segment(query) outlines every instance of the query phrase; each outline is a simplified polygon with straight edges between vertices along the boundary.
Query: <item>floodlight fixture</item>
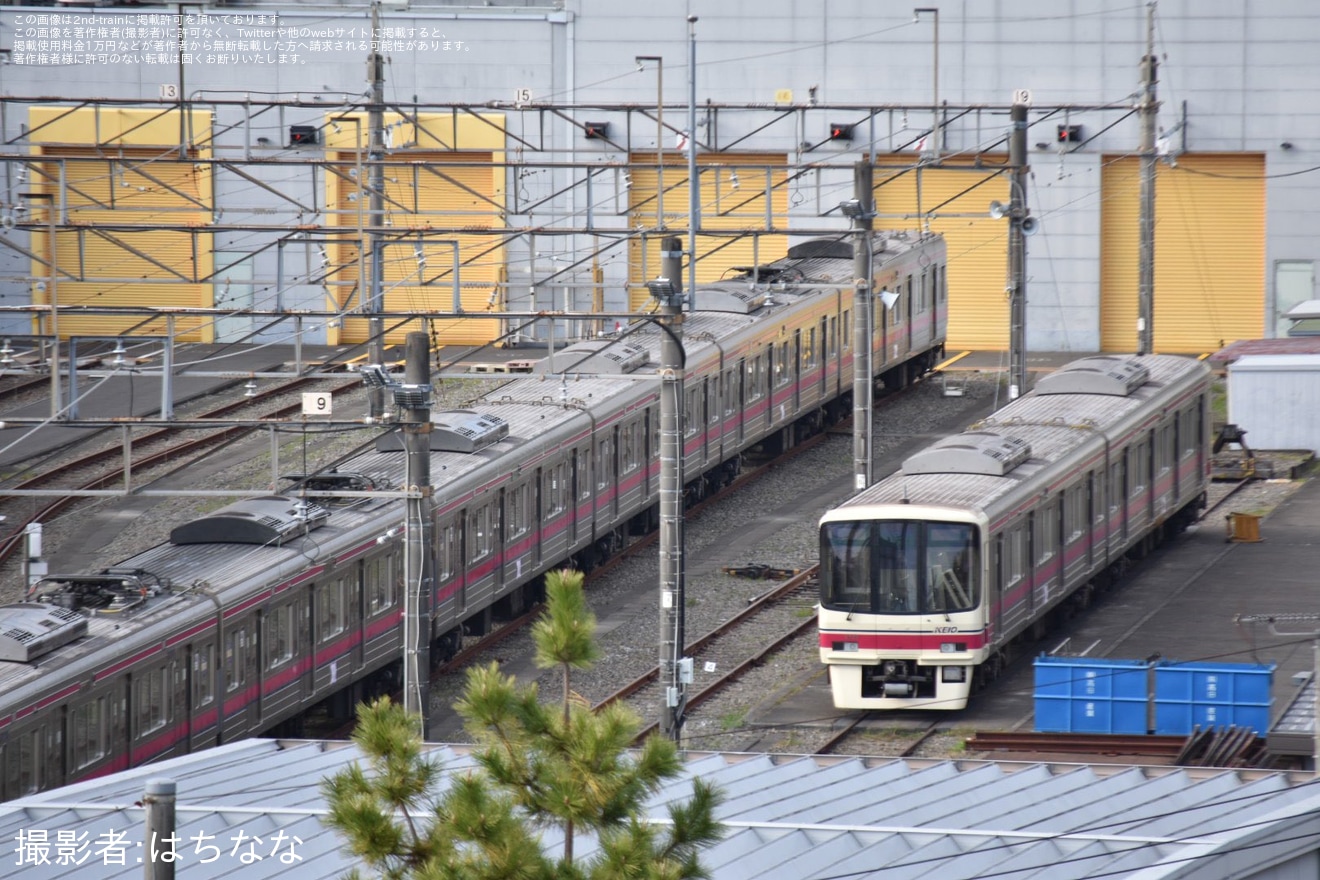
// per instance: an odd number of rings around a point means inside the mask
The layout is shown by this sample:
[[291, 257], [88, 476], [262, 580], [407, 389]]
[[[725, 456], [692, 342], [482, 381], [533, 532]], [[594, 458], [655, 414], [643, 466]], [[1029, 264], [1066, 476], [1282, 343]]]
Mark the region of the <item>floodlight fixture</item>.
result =
[[424, 409], [430, 407], [432, 389], [432, 385], [428, 383], [420, 384], [398, 384], [392, 386], [393, 397], [396, 405], [405, 409]]
[[669, 278], [662, 277], [645, 283], [652, 296], [663, 304], [672, 305], [681, 297], [681, 293]]
[[866, 205], [859, 199], [854, 198], [843, 201], [839, 205], [839, 209], [845, 216], [855, 220], [858, 219], [870, 219], [875, 217], [874, 211], [868, 210]]

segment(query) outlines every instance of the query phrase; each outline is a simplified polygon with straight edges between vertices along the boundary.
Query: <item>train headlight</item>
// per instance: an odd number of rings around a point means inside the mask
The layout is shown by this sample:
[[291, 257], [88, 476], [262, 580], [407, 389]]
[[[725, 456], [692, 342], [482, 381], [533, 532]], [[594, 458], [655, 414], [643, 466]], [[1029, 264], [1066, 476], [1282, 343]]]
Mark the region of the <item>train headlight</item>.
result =
[[859, 651], [859, 644], [856, 642], [832, 642], [832, 650], [837, 652], [854, 653]]
[[966, 667], [960, 666], [945, 666], [941, 668], [941, 676], [943, 681], [953, 683], [960, 683], [966, 681]]
[[961, 653], [967, 651], [967, 644], [960, 642], [945, 642], [940, 644], [940, 653]]

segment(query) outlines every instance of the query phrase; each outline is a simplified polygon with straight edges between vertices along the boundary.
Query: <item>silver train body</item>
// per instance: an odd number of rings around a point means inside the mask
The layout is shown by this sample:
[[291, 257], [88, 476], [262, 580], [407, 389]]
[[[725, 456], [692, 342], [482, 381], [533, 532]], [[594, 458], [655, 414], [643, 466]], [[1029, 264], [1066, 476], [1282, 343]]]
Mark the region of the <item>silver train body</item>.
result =
[[[248, 499], [173, 529], [170, 541], [94, 574], [46, 577], [29, 601], [0, 607], [0, 796], [4, 799], [270, 731], [298, 733], [297, 722], [313, 706], [348, 718], [356, 701], [396, 684], [402, 645], [403, 500], [322, 496], [310, 505], [292, 494]], [[538, 362], [532, 375], [518, 377], [459, 411], [433, 413], [430, 469], [434, 486], [432, 657], [451, 656], [463, 633], [481, 633], [496, 616], [513, 616], [539, 599], [542, 575], [564, 564], [587, 568], [657, 521], [660, 329], [640, 321], [623, 333], [579, 343]], [[851, 412], [853, 247], [847, 238], [796, 245], [786, 258], [699, 289], [682, 327], [686, 355], [684, 452], [687, 495], [696, 497], [732, 478], [747, 452], [791, 445], [811, 430]], [[942, 355], [947, 314], [943, 239], [877, 232], [873, 265], [875, 286], [901, 295], [893, 308], [878, 310], [873, 357], [876, 376], [896, 384], [927, 370]], [[385, 433], [373, 450], [305, 483], [325, 491], [398, 487], [405, 483], [405, 459], [397, 434]]]
[[850, 709], [961, 709], [976, 683], [997, 675], [1016, 640], [1041, 633], [1051, 614], [1064, 603], [1086, 598], [1098, 580], [1110, 576], [1126, 557], [1148, 550], [1167, 528], [1186, 526], [1203, 506], [1210, 469], [1210, 371], [1203, 363], [1179, 356], [1086, 357], [1040, 379], [1033, 390], [963, 433], [944, 438], [907, 459], [900, 470], [825, 514], [821, 521], [820, 657], [828, 667], [835, 706]]

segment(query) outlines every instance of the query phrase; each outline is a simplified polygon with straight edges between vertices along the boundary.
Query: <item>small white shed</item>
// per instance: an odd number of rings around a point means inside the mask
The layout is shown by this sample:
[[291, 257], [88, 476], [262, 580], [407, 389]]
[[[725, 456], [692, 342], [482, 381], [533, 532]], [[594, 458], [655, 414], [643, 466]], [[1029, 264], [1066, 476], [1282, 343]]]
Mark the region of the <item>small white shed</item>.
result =
[[1258, 354], [1244, 356], [1228, 364], [1228, 421], [1247, 431], [1246, 442], [1253, 450], [1299, 449], [1320, 452], [1320, 354]]

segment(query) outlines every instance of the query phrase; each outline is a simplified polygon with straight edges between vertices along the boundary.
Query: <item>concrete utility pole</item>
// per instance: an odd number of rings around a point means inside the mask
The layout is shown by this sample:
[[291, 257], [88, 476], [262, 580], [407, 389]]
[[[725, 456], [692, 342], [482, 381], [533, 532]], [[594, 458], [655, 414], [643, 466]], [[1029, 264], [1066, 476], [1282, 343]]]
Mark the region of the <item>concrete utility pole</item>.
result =
[[1011, 108], [1012, 131], [1010, 135], [1011, 201], [1009, 210], [1010, 340], [1010, 382], [1008, 396], [1011, 401], [1027, 391], [1026, 348], [1026, 322], [1025, 233], [1028, 209], [1026, 204], [1027, 162], [1026, 156], [1027, 108], [1026, 104], [1014, 103]]
[[844, 212], [851, 217], [854, 233], [854, 285], [853, 318], [854, 323], [853, 434], [855, 490], [860, 491], [871, 486], [873, 441], [872, 424], [873, 394], [872, 354], [873, 344], [872, 248], [871, 235], [873, 223], [873, 170], [870, 162], [856, 163], [854, 170], [854, 199], [844, 205]]
[[695, 311], [696, 304], [695, 300], [696, 294], [697, 230], [700, 226], [700, 184], [696, 166], [697, 141], [696, 130], [696, 42], [695, 27], [698, 17], [690, 14], [687, 19], [689, 26], [689, 52], [688, 75], [689, 94], [687, 152], [689, 202], [688, 311]]
[[1141, 142], [1139, 148], [1141, 159], [1140, 188], [1138, 316], [1137, 327], [1137, 355], [1145, 355], [1153, 352], [1154, 213], [1156, 160], [1156, 125], [1158, 106], [1156, 91], [1158, 62], [1154, 54], [1154, 15], [1156, 3], [1150, 1], [1147, 5], [1147, 52], [1141, 63], [1142, 79], [1142, 96], [1138, 107], [1141, 124]]
[[424, 741], [428, 734], [426, 697], [429, 692], [431, 609], [434, 580], [432, 561], [432, 496], [430, 462], [430, 435], [432, 428], [430, 402], [430, 360], [429, 341], [425, 332], [416, 331], [406, 334], [405, 384], [401, 386], [403, 405], [400, 420], [406, 457], [407, 491], [405, 530], [404, 612], [405, 622], [404, 705], [406, 710], [420, 714]]
[[680, 238], [670, 236], [662, 243], [661, 278], [651, 285], [652, 294], [658, 299], [661, 329], [670, 331], [662, 334], [661, 350], [660, 455], [660, 654], [659, 661], [660, 675], [666, 688], [666, 698], [660, 712], [659, 725], [664, 736], [678, 743], [681, 733], [686, 697], [682, 672], [685, 641], [684, 603], [685, 597], [683, 496], [684, 480], [683, 442], [684, 432], [684, 379], [685, 353], [682, 344], [682, 252]]
[[178, 853], [173, 841], [176, 829], [176, 783], [173, 779], [157, 778], [148, 780], [143, 800], [144, 812], [144, 856], [141, 860], [144, 867], [144, 880], [173, 880]]
[[[370, 101], [368, 115], [369, 223], [370, 231], [368, 236], [370, 280], [359, 278], [359, 291], [369, 290], [369, 311], [374, 315], [369, 320], [369, 346], [368, 359], [373, 363], [385, 365], [384, 310], [383, 294], [384, 284], [384, 259], [381, 232], [384, 225], [384, 58], [375, 48], [380, 30], [380, 2], [373, 2], [371, 6], [373, 47], [368, 57], [368, 82], [370, 86]], [[369, 392], [369, 415], [379, 418], [384, 412], [386, 389], [372, 387]]]

